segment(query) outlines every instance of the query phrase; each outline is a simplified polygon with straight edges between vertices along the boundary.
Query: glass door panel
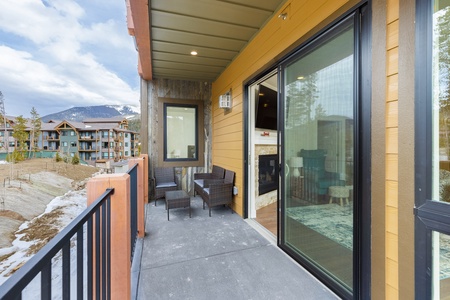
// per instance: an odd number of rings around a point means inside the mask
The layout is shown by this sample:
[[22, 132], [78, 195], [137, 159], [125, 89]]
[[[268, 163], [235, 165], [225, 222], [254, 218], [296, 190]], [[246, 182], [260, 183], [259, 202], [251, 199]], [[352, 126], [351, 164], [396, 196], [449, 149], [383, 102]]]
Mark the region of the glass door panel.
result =
[[[432, 94], [433, 102], [433, 124], [432, 128], [433, 132], [432, 187], [432, 194], [431, 199], [442, 202], [450, 203], [450, 88], [450, 1], [434, 1], [433, 8], [433, 16], [432, 20], [433, 26], [433, 55], [432, 82], [433, 90]], [[431, 245], [432, 243], [432, 283], [433, 299], [450, 299], [450, 237], [445, 234], [433, 231]], [[450, 210], [450, 205], [446, 205], [446, 210]]]
[[450, 299], [450, 236], [448, 235], [437, 232], [433, 232], [432, 239], [433, 240], [432, 245], [433, 267], [432, 268], [433, 295], [433, 299]]
[[354, 36], [353, 19], [334, 30], [314, 47], [306, 50], [283, 68], [284, 92], [283, 107], [284, 121], [282, 132], [282, 160], [285, 167], [284, 178], [284, 188], [282, 192], [283, 228], [283, 236], [282, 243], [304, 261], [348, 290], [352, 291], [353, 281], [353, 209], [354, 205], [353, 190], [354, 122], [355, 85], [354, 80], [355, 59], [354, 54]]

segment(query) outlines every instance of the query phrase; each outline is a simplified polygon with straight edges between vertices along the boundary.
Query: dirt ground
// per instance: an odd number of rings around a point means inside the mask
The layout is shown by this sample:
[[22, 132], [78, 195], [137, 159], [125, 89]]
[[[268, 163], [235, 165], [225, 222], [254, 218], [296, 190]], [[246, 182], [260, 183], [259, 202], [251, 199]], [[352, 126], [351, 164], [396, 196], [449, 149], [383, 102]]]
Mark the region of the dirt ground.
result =
[[[32, 159], [15, 164], [0, 164], [0, 248], [6, 248], [11, 246], [11, 242], [15, 238], [15, 234], [21, 224], [26, 221], [30, 220], [43, 213], [48, 203], [56, 197], [63, 195], [70, 190], [78, 190], [83, 189], [88, 179], [100, 169], [88, 166], [66, 164], [62, 162], [57, 163], [51, 159]], [[53, 229], [47, 230], [45, 224], [51, 225], [52, 220], [51, 216], [42, 216], [42, 221], [35, 220], [35, 232], [28, 230], [27, 234], [31, 240], [37, 238], [46, 242], [58, 232]], [[57, 214], [56, 210], [53, 214]]]

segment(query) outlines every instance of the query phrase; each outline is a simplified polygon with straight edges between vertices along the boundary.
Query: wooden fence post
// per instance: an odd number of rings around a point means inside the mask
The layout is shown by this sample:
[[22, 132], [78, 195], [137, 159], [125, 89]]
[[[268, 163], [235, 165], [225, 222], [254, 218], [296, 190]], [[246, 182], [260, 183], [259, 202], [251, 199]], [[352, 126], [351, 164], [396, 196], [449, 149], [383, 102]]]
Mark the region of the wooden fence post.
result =
[[131, 211], [130, 204], [130, 176], [125, 173], [122, 174], [105, 174], [99, 175], [90, 179], [87, 184], [87, 199], [88, 205], [94, 201], [108, 188], [114, 188], [114, 193], [111, 197], [111, 299], [131, 299], [131, 247], [130, 242], [131, 238], [130, 225], [131, 219], [130, 215]]

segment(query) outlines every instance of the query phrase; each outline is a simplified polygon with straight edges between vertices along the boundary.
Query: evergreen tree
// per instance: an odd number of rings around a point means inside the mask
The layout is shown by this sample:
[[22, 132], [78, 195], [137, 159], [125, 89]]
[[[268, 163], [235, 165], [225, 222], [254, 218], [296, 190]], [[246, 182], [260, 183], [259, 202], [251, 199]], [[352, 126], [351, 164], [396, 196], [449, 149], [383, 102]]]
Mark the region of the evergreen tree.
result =
[[135, 118], [128, 121], [128, 129], [132, 131], [137, 132], [139, 133], [140, 131], [141, 126], [141, 122], [140, 118]]
[[41, 119], [35, 107], [32, 107], [32, 109], [30, 113], [31, 115], [30, 124], [31, 122], [30, 151], [30, 156], [32, 151], [35, 153], [39, 150], [38, 144], [38, 140], [41, 132]]
[[316, 108], [316, 101], [318, 97], [318, 90], [316, 85], [317, 77], [317, 73], [312, 73], [302, 79], [289, 84], [287, 92], [288, 101], [289, 117], [287, 127], [297, 126], [310, 123], [312, 120], [317, 119], [318, 116], [322, 116], [326, 113], [325, 109], [321, 105]]
[[[25, 151], [27, 150], [27, 146], [26, 141], [28, 137], [28, 133], [26, 131], [26, 119], [21, 115], [16, 118], [16, 121], [13, 127], [13, 137], [15, 138], [16, 142], [16, 148], [15, 152], [18, 152], [19, 156], [23, 159], [25, 156]], [[19, 157], [17, 156], [15, 155], [15, 157]]]

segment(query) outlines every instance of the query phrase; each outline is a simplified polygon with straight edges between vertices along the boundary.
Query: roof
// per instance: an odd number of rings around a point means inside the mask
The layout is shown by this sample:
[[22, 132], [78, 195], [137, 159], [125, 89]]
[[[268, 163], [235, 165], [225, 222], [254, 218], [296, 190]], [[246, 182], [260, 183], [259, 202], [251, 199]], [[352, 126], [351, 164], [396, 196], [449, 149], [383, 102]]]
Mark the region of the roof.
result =
[[125, 120], [127, 120], [125, 117], [121, 116], [115, 116], [117, 117], [105, 118], [88, 118], [83, 120], [82, 122], [85, 123], [119, 123]]
[[[127, 20], [129, 33], [135, 37], [139, 61], [139, 73], [143, 79], [163, 78], [180, 79], [211, 82], [216, 79], [281, 6], [287, 1], [285, 0], [239, 0], [227, 1], [205, 0], [127, 0]], [[198, 52], [196, 56], [189, 54], [194, 50]]]

